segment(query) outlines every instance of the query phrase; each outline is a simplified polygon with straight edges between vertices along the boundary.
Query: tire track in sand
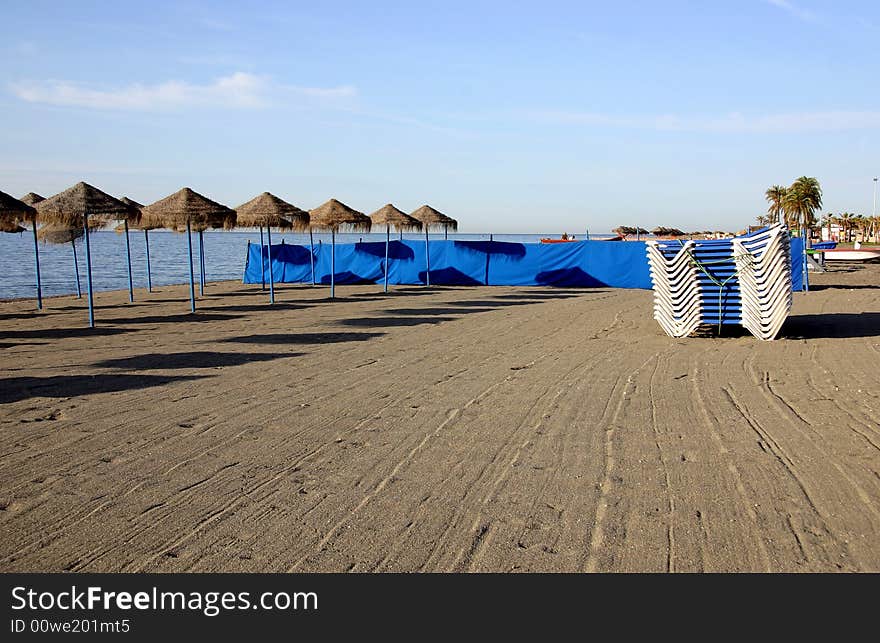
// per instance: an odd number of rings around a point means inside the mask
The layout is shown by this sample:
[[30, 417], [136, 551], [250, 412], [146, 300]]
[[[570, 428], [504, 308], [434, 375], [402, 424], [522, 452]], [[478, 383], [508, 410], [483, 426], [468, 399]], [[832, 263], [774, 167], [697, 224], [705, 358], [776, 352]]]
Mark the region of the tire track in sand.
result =
[[[477, 403], [506, 380], [502, 380], [494, 383], [477, 395], [469, 400], [462, 406], [449, 411], [445, 419], [432, 431], [428, 432], [418, 444], [410, 450], [374, 488], [352, 509], [328, 531], [324, 535], [316, 545], [315, 551], [321, 551], [352, 516], [356, 514], [374, 498], [383, 491], [400, 470], [433, 438], [437, 437], [446, 427], [456, 421], [464, 410]], [[308, 552], [300, 556], [287, 570], [287, 573], [293, 573], [313, 552]]]
[[[600, 424], [605, 429], [604, 440], [604, 471], [600, 487], [600, 491], [589, 544], [589, 554], [583, 570], [589, 573], [594, 573], [598, 571], [599, 561], [599, 555], [604, 539], [604, 523], [609, 505], [609, 493], [612, 481], [612, 474], [615, 464], [613, 440], [617, 429], [617, 424], [622, 412], [628, 401], [627, 397], [634, 389], [634, 381], [639, 372], [653, 360], [658, 359], [658, 354], [653, 354], [638, 367], [628, 375], [622, 386], [612, 415], [606, 426], [607, 411], [610, 405], [606, 405]], [[618, 388], [620, 380], [614, 389]], [[613, 392], [609, 400], [614, 396]]]

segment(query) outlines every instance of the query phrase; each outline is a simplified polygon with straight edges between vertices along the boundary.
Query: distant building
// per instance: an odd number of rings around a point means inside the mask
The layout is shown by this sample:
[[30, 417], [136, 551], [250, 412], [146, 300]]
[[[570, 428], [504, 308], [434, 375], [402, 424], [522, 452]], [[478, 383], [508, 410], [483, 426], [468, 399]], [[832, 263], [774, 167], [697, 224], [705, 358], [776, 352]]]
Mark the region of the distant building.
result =
[[842, 240], [843, 228], [839, 224], [833, 223], [830, 226], [830, 238], [829, 235], [829, 226], [823, 226], [821, 229], [821, 239], [824, 241], [833, 241], [837, 242]]

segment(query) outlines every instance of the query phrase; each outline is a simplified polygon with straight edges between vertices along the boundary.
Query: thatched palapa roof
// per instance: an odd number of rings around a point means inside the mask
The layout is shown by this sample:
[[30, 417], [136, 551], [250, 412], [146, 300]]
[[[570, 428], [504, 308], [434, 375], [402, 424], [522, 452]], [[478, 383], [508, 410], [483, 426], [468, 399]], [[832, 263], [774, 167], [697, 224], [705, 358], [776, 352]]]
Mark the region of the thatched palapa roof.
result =
[[[38, 238], [45, 243], [58, 244], [64, 244], [79, 238], [83, 237], [83, 227], [72, 228], [55, 224], [49, 224], [38, 229]], [[90, 230], [97, 226], [92, 226], [90, 220]], [[97, 227], [102, 226], [98, 222]]]
[[36, 204], [45, 200], [46, 198], [34, 192], [29, 192], [20, 199], [22, 202], [34, 207]]
[[140, 210], [144, 207], [144, 205], [124, 195], [120, 200], [121, 201], [130, 207]]
[[[83, 231], [81, 227], [71, 228], [55, 224], [50, 224], [38, 229], [37, 235], [40, 240], [47, 243], [58, 244], [67, 243], [83, 236]], [[45, 197], [34, 192], [29, 192], [19, 200], [32, 206], [46, 200]], [[94, 221], [90, 219], [90, 229], [102, 227], [103, 223], [100, 221]]]
[[95, 187], [83, 182], [80, 182], [70, 188], [36, 204], [39, 219], [41, 223], [57, 225], [70, 228], [82, 227], [84, 215], [88, 215], [91, 221], [105, 223], [109, 221], [124, 219], [137, 215], [125, 204]]
[[[144, 214], [143, 210], [145, 206], [134, 200], [124, 195], [120, 200], [125, 203], [130, 207], [138, 209], [141, 213], [140, 219], [133, 227], [143, 230], [150, 230], [163, 228], [164, 226], [163, 222], [157, 219], [156, 215], [150, 215]], [[117, 232], [124, 230], [124, 226], [118, 226], [116, 229]]]
[[309, 212], [310, 218], [310, 227], [319, 230], [348, 230], [358, 232], [370, 232], [372, 220], [364, 214], [355, 210], [335, 199], [330, 199], [325, 203]]
[[[223, 228], [230, 229], [235, 226], [236, 216], [235, 211], [204, 196], [197, 193], [190, 188], [186, 187], [175, 193], [142, 208], [142, 214], [153, 227], [164, 227], [176, 230], [185, 230], [187, 221], [190, 221], [192, 229], [198, 231], [210, 228]], [[160, 221], [162, 226], [157, 225]]]
[[428, 205], [423, 205], [409, 215], [418, 220], [429, 229], [447, 229], [457, 231], [457, 221]]
[[611, 231], [621, 236], [625, 236], [635, 234], [648, 234], [648, 230], [640, 227], [622, 226], [618, 226]]
[[[138, 213], [136, 218], [129, 218], [128, 221], [131, 227], [144, 230], [149, 230], [163, 227], [162, 223], [154, 220], [154, 218], [145, 218], [143, 214], [144, 205], [126, 196], [124, 196], [119, 200]], [[123, 232], [125, 229], [124, 225], [120, 225], [115, 228], [115, 232]]]
[[373, 225], [390, 226], [399, 231], [416, 231], [422, 229], [422, 223], [418, 220], [403, 212], [390, 203], [389, 203], [369, 215]]
[[[680, 229], [662, 226], [658, 226], [651, 230], [651, 234], [658, 236], [666, 236], [677, 237], [684, 236], [686, 233], [680, 230]], [[710, 232], [708, 233], [702, 233], [705, 234], [713, 234]]]
[[36, 213], [33, 207], [3, 192], [0, 192], [0, 232], [16, 233], [24, 230], [18, 223], [22, 221], [33, 221]]
[[291, 204], [268, 192], [264, 192], [251, 200], [235, 208], [237, 215], [237, 227], [258, 227], [262, 226], [278, 228], [287, 228], [299, 231], [308, 230], [310, 217], [309, 213]]

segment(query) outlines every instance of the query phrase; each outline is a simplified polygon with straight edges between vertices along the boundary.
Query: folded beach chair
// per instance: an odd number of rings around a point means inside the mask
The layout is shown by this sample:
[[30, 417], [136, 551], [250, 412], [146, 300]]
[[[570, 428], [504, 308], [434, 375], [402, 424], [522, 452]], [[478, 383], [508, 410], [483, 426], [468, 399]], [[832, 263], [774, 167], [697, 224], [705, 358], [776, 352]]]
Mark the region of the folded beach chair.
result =
[[676, 337], [691, 335], [701, 326], [717, 325], [719, 332], [723, 325], [741, 325], [758, 338], [764, 340], [775, 339], [792, 306], [792, 271], [788, 231], [778, 224], [747, 235], [730, 239], [698, 241], [647, 241], [646, 250], [654, 295], [653, 315], [667, 334]]

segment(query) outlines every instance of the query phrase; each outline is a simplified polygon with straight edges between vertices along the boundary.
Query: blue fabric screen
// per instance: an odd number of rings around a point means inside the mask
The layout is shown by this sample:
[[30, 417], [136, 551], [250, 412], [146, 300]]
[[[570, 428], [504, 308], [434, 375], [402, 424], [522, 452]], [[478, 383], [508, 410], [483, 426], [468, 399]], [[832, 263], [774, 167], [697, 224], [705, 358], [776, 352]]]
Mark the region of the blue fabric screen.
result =
[[[431, 240], [430, 245], [431, 270], [430, 281], [436, 285], [487, 285], [632, 288], [652, 289], [644, 242], [583, 241], [551, 244], [484, 241]], [[385, 241], [336, 245], [336, 284], [382, 283], [384, 277]], [[389, 285], [425, 284], [425, 245], [424, 241], [392, 240], [389, 247]], [[272, 275], [276, 283], [311, 283], [310, 252], [308, 246], [281, 244], [272, 246]], [[268, 248], [257, 245], [250, 244], [246, 261], [243, 283], [261, 283], [261, 263], [269, 282]], [[330, 280], [331, 244], [315, 244], [314, 261], [316, 283], [328, 284]], [[793, 290], [802, 290], [803, 282], [800, 257], [803, 253], [803, 241], [798, 238], [791, 238], [791, 249], [793, 260]]]

